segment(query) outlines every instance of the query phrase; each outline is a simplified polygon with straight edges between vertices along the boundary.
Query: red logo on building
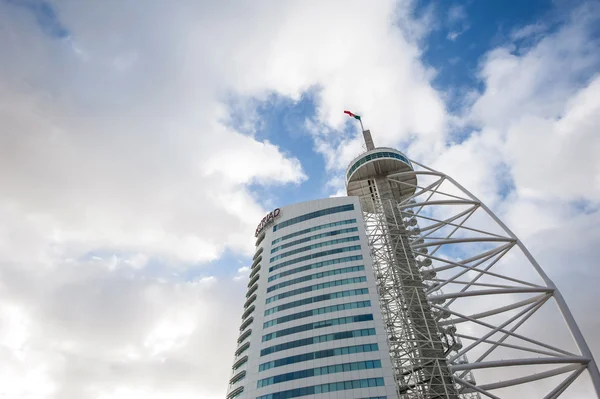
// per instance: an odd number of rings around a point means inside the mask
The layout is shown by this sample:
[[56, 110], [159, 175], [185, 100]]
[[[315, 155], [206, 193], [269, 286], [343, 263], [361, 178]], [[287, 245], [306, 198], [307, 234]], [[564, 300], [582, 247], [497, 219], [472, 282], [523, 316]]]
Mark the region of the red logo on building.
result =
[[255, 237], [257, 237], [263, 230], [266, 227], [273, 222], [275, 218], [279, 217], [280, 213], [280, 210], [278, 207], [263, 218], [257, 227], [255, 233]]

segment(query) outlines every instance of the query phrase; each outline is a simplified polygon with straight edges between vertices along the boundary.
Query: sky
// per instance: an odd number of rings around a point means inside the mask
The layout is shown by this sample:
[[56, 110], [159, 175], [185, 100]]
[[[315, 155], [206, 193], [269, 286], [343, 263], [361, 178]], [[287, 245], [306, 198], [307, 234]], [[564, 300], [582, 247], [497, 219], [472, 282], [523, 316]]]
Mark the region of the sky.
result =
[[346, 108], [360, 115], [378, 145], [400, 148], [412, 159], [449, 174], [490, 206], [520, 237], [561, 289], [596, 357], [600, 357], [600, 320], [594, 307], [600, 300], [597, 288], [600, 232], [600, 22], [600, 1], [480, 0], [438, 2], [413, 0], [278, 1], [130, 0], [0, 0], [0, 369], [0, 398], [176, 399], [225, 397], [258, 223], [269, 210], [292, 203], [344, 193], [343, 172], [350, 160], [363, 151], [358, 125], [342, 113]]

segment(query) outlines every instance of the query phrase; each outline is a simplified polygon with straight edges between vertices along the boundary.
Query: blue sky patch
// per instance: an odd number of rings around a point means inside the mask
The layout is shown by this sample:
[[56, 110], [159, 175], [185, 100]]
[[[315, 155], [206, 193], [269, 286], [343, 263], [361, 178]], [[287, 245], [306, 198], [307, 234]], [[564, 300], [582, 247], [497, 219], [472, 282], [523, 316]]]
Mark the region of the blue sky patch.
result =
[[69, 36], [69, 31], [60, 21], [54, 7], [50, 2], [42, 0], [0, 0], [1, 1], [13, 6], [23, 8], [29, 11], [34, 16], [37, 23], [44, 33], [54, 38], [61, 39]]

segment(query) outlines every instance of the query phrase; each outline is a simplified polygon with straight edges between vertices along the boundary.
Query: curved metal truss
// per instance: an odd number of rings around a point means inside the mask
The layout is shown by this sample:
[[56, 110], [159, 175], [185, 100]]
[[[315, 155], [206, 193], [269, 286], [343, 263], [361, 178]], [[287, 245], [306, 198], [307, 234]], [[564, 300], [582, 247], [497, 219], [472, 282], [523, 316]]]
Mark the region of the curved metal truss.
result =
[[[542, 398], [575, 397], [600, 397], [600, 375], [591, 353], [560, 292], [517, 237], [479, 200], [450, 177], [412, 161], [419, 169], [372, 179], [361, 198], [378, 286], [383, 317], [388, 330], [388, 337], [400, 399], [458, 398]], [[399, 187], [407, 195], [401, 198], [394, 197], [391, 192]]]

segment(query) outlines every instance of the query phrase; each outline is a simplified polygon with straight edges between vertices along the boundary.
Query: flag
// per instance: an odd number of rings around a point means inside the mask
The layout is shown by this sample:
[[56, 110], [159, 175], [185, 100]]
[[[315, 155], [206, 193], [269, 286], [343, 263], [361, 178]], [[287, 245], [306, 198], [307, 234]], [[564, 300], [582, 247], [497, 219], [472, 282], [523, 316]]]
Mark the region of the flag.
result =
[[360, 121], [361, 119], [362, 118], [358, 115], [355, 115], [355, 114], [349, 111], [345, 110], [344, 109], [344, 113], [349, 115], [349, 116], [354, 118]]

